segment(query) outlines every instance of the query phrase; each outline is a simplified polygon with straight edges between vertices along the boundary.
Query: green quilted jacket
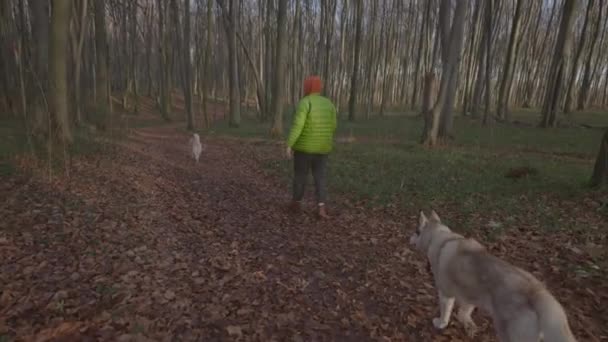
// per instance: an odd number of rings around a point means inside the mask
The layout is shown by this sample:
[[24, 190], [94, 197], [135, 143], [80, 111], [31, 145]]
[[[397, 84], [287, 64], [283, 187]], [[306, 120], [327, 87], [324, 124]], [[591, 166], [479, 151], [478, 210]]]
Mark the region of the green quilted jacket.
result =
[[303, 98], [298, 104], [291, 130], [288, 139], [288, 146], [296, 151], [313, 154], [327, 154], [332, 151], [333, 143], [333, 136], [337, 126], [336, 109], [332, 102], [328, 99], [318, 94], [312, 94]]

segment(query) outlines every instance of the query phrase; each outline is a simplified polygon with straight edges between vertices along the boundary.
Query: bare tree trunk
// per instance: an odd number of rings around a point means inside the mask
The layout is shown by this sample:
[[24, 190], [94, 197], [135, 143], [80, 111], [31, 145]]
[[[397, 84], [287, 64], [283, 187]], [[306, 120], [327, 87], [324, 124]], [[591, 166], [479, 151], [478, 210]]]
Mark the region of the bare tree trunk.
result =
[[352, 72], [351, 77], [351, 89], [349, 101], [349, 113], [348, 117], [349, 121], [355, 121], [356, 117], [356, 106], [358, 86], [358, 77], [360, 57], [361, 41], [362, 30], [363, 12], [363, 5], [362, 0], [356, 0], [355, 4], [356, 16], [356, 24], [355, 43], [354, 60]]
[[158, 0], [157, 5], [159, 17], [158, 35], [159, 43], [159, 71], [160, 109], [162, 118], [166, 121], [169, 121], [171, 116], [171, 98], [172, 94], [171, 89], [171, 63], [168, 48], [169, 50], [169, 43], [167, 23], [167, 9], [168, 5], [162, 0]]
[[49, 35], [49, 64], [50, 112], [53, 117], [59, 133], [60, 140], [68, 144], [72, 142], [72, 137], [68, 114], [67, 66], [67, 58], [69, 26], [71, 4], [71, 0], [52, 0], [52, 8], [51, 25]]
[[130, 74], [131, 78], [130, 83], [131, 89], [131, 94], [135, 103], [134, 104], [134, 112], [137, 113], [139, 106], [139, 74], [138, 61], [139, 49], [137, 31], [137, 24], [138, 8], [139, 4], [137, 0], [130, 3], [129, 19], [130, 53], [130, 59], [129, 61], [131, 73]]
[[[316, 41], [316, 46], [322, 47], [323, 45], [325, 35], [326, 27], [327, 6], [327, 2], [332, 0], [326, 0], [319, 3], [319, 12], [320, 16], [319, 23], [320, 28], [319, 31], [319, 39], [317, 43]], [[322, 55], [325, 49], [319, 48], [316, 49], [316, 53], [314, 65], [314, 70], [315, 74], [323, 76], [321, 74], [323, 70], [323, 60]], [[329, 51], [326, 52], [329, 53]]]
[[212, 52], [213, 24], [213, 0], [207, 0], [207, 23], [206, 40], [206, 44], [204, 62], [204, 70], [205, 76], [203, 79], [202, 90], [203, 98], [202, 103], [204, 114], [206, 128], [210, 126], [208, 102], [209, 90], [210, 68], [210, 64]]
[[[577, 109], [581, 110], [585, 109], [588, 101], [592, 77], [591, 69], [592, 63], [592, 59], [596, 46], [597, 46], [603, 14], [604, 0], [599, 0], [599, 12], [596, 21], [593, 35], [592, 40], [584, 66], [582, 82], [577, 105]], [[605, 30], [602, 34], [602, 42], [606, 32]], [[597, 60], [596, 65], [597, 67]]]
[[187, 120], [187, 130], [194, 130], [195, 126], [195, 121], [193, 109], [192, 79], [191, 77], [192, 67], [190, 44], [190, 0], [184, 0], [184, 28], [183, 61], [184, 91], [186, 104]]
[[485, 56], [488, 54], [490, 45], [488, 42], [491, 38], [492, 31], [488, 29], [488, 20], [491, 20], [491, 14], [492, 0], [485, 1], [484, 16], [481, 27], [482, 31], [481, 41], [478, 47], [478, 65], [475, 80], [475, 84], [472, 97], [471, 114], [473, 118], [480, 118], [480, 111], [483, 89], [484, 89], [487, 57]]
[[225, 28], [228, 38], [228, 54], [229, 61], [228, 65], [229, 71], [228, 75], [229, 79], [229, 104], [230, 110], [229, 123], [230, 127], [239, 127], [241, 122], [240, 105], [240, 92], [238, 72], [237, 43], [236, 24], [237, 26], [237, 5], [235, 0], [228, 0], [228, 14], [224, 13], [225, 21], [224, 19]]
[[513, 72], [515, 69], [516, 58], [518, 54], [519, 42], [520, 21], [522, 9], [522, 6], [525, 0], [516, 0], [517, 3], [509, 40], [507, 53], [503, 70], [503, 75], [500, 86], [498, 97], [497, 112], [497, 116], [505, 120], [509, 120], [509, 109], [508, 107], [513, 76]]
[[565, 63], [568, 58], [572, 37], [571, 33], [576, 11], [576, 6], [577, 0], [565, 0], [559, 32], [549, 73], [545, 92], [541, 123], [539, 127], [554, 127], [557, 122], [557, 114], [559, 97], [559, 93], [562, 86], [565, 69]]
[[[273, 87], [272, 82], [271, 72], [273, 64], [272, 57], [272, 29], [271, 25], [272, 11], [274, 1], [266, 0], [266, 8], [265, 43], [265, 75], [264, 79], [266, 88], [265, 91], [265, 95], [266, 97], [264, 102], [268, 107], [272, 100], [272, 91]], [[263, 120], [267, 120], [269, 113], [268, 108], [265, 108], [263, 115]]]
[[144, 17], [147, 22], [147, 27], [148, 29], [145, 36], [146, 44], [146, 78], [145, 80], [147, 84], [147, 95], [151, 97], [153, 96], [154, 86], [154, 81], [152, 73], [152, 63], [153, 29], [153, 19], [154, 7], [150, 6], [144, 10]]
[[331, 59], [330, 58], [334, 28], [334, 20], [336, 15], [337, 5], [337, 0], [331, 0], [330, 4], [331, 10], [328, 17], [326, 25], [325, 47], [325, 51], [326, 51], [324, 64], [323, 79], [326, 85], [325, 89], [325, 93], [329, 95], [331, 90], [329, 81], [330, 77], [330, 71], [329, 73]]
[[340, 111], [340, 107], [342, 103], [342, 99], [344, 78], [343, 76], [345, 68], [346, 61], [344, 55], [346, 40], [346, 31], [348, 16], [348, 2], [342, 2], [342, 9], [340, 19], [340, 41], [339, 64], [337, 76], [338, 78], [336, 100], [336, 106], [339, 113]]
[[87, 22], [86, 22], [88, 10], [88, 0], [83, 0], [74, 3], [76, 9], [80, 9], [79, 18], [74, 22], [77, 22], [77, 28], [74, 29], [73, 39], [73, 51], [74, 73], [74, 85], [73, 89], [74, 93], [74, 105], [75, 115], [74, 120], [77, 126], [81, 124], [82, 120], [81, 79], [82, 51], [84, 43], [84, 39], [87, 28]]
[[428, 132], [422, 132], [426, 138], [424, 143], [430, 146], [437, 145], [440, 137], [439, 132], [440, 126], [443, 126], [443, 132], [442, 139], [448, 137], [450, 133], [450, 129], [449, 124], [439, 122], [449, 120], [453, 110], [453, 105], [454, 95], [456, 91], [456, 83], [464, 36], [464, 26], [468, 1], [466, 0], [458, 0], [456, 6], [454, 13], [453, 23], [450, 25], [450, 0], [443, 0], [440, 6], [439, 23], [439, 38], [441, 42], [443, 68], [440, 88], [438, 96], [432, 111], [432, 122]]
[[532, 6], [533, 9], [538, 7], [534, 23], [534, 27], [527, 43], [528, 45], [524, 53], [524, 57], [522, 61], [523, 78], [521, 82], [520, 93], [522, 106], [525, 108], [530, 108], [532, 104], [531, 103], [530, 93], [532, 92], [532, 87], [535, 81], [533, 78], [535, 72], [540, 68], [537, 59], [537, 52], [539, 49], [539, 34], [538, 36], [539, 29], [542, 23], [543, 12], [543, 4], [541, 3], [536, 6]]
[[[542, 78], [543, 63], [537, 61], [537, 66], [534, 70], [533, 76], [528, 81], [526, 85], [526, 95], [524, 99], [524, 106], [531, 107], [535, 98], [537, 97], [537, 92], [541, 91], [538, 80]], [[542, 41], [543, 42], [537, 42], [537, 45], [540, 45], [540, 48], [534, 47], [533, 50], [533, 55], [539, 58], [542, 52], [548, 49], [548, 45], [551, 40], [550, 36], [552, 24], [555, 18], [557, 10], [556, 10], [560, 5], [556, 2], [551, 2], [551, 13], [549, 21], [547, 25], [546, 32]], [[542, 6], [536, 22], [540, 25], [542, 21]]]
[[485, 108], [482, 124], [487, 126], [488, 121], [491, 111], [491, 78], [492, 56], [493, 24], [494, 8], [495, 0], [487, 0], [485, 13], [486, 19], [486, 24], [487, 38], [485, 41], [486, 48], [485, 57]]
[[[0, 101], [0, 112], [8, 111], [12, 113], [12, 95], [10, 91], [14, 84], [11, 77], [12, 73], [9, 71], [12, 70], [10, 53], [12, 52], [14, 56], [14, 61], [18, 64], [19, 76], [17, 77], [20, 85], [23, 84], [22, 79], [22, 70], [20, 60], [20, 49], [18, 45], [23, 45], [19, 41], [11, 52], [6, 49], [0, 49], [0, 93], [2, 97]], [[13, 28], [11, 8], [12, 5], [10, 1], [0, 2], [0, 47], [8, 46], [8, 43], [15, 34]], [[22, 110], [23, 114], [27, 115], [26, 111]], [[5, 103], [1, 102], [3, 99]], [[27, 100], [25, 102], [27, 106]]]
[[604, 106], [608, 104], [608, 69], [606, 69], [604, 73], [604, 89], [603, 94], [602, 103]]
[[130, 67], [129, 58], [128, 33], [128, 27], [127, 23], [128, 13], [128, 8], [129, 4], [125, 2], [120, 5], [121, 9], [120, 13], [121, 19], [121, 24], [119, 27], [119, 32], [121, 33], [122, 47], [121, 46], [122, 54], [121, 58], [119, 58], [120, 62], [119, 69], [123, 75], [120, 78], [120, 83], [122, 87], [122, 104], [125, 111], [128, 107], [128, 96], [130, 84], [131, 75], [132, 71]]
[[34, 135], [38, 132], [43, 132], [47, 131], [46, 118], [47, 109], [44, 99], [46, 95], [48, 79], [49, 33], [49, 1], [34, 1], [30, 3], [31, 15], [32, 35], [33, 41], [31, 55], [34, 61], [33, 66], [33, 82], [31, 91], [33, 100], [32, 102], [34, 121], [33, 125]]
[[301, 13], [300, 15], [301, 7], [300, 0], [295, 0], [294, 7], [295, 5], [295, 12], [293, 21], [292, 32], [293, 40], [291, 60], [292, 69], [291, 92], [292, 97], [291, 99], [292, 103], [296, 103], [299, 96], [299, 80], [302, 78], [298, 75], [301, 70], [298, 63], [300, 57], [298, 53], [299, 46], [301, 45], [302, 39], [302, 32], [300, 23], [301, 21]]
[[424, 126], [423, 135], [420, 142], [424, 143], [426, 141], [427, 137], [430, 132], [432, 125], [433, 120], [433, 116], [432, 107], [437, 95], [437, 78], [434, 73], [430, 72], [425, 77], [424, 81], [424, 85], [422, 105], [422, 111], [421, 113], [424, 119]]
[[274, 119], [270, 132], [271, 136], [276, 137], [282, 136], [283, 132], [283, 101], [285, 86], [285, 72], [287, 61], [287, 9], [288, 5], [287, 0], [279, 0], [278, 4], [277, 23], [277, 43], [275, 63], [275, 75], [273, 97], [272, 110]]
[[[417, 51], [416, 66], [414, 73], [414, 82], [418, 82], [419, 75], [421, 71], [423, 60], [422, 61], [423, 54], [423, 50], [424, 42], [427, 38], [427, 34], [426, 32], [428, 23], [431, 19], [430, 15], [432, 2], [431, 0], [427, 0], [425, 8], [425, 15], [424, 20], [422, 24], [422, 30], [419, 39]], [[412, 88], [411, 108], [415, 108], [418, 100], [418, 91], [419, 87], [415, 85]], [[426, 88], [426, 82], [425, 80], [425, 90]], [[427, 76], [424, 78], [428, 78], [428, 74]], [[423, 110], [424, 113], [424, 107]]]
[[95, 35], [96, 57], [95, 71], [97, 95], [96, 102], [96, 114], [103, 130], [105, 128], [108, 115], [111, 115], [109, 104], [109, 83], [108, 60], [107, 41], [105, 19], [105, 0], [94, 0], [95, 20]]
[[592, 9], [594, 5], [594, 0], [588, 0], [588, 4], [582, 29], [581, 36], [579, 42], [572, 65], [570, 75], [567, 81], [567, 85], [566, 96], [564, 107], [564, 113], [569, 114], [572, 109], [572, 102], [574, 99], [574, 90], [578, 72], [578, 66], [583, 50], [587, 36], [587, 28]]
[[376, 49], [376, 35], [377, 11], [378, 3], [379, 2], [375, 1], [370, 4], [371, 6], [371, 21], [369, 44], [368, 48], [369, 52], [367, 68], [366, 82], [368, 90], [368, 93], [363, 92], [365, 97], [367, 95], [367, 105], [365, 113], [368, 119], [372, 113], [374, 102], [374, 95], [373, 91], [374, 87], [374, 80], [376, 75], [374, 73], [376, 64], [376, 57], [377, 53], [380, 49]]
[[483, 31], [483, 27], [479, 30], [478, 28], [480, 13], [483, 6], [480, 2], [480, 0], [476, 0], [474, 12], [472, 21], [471, 26], [470, 44], [468, 49], [469, 53], [468, 60], [468, 64], [465, 70], [466, 77], [465, 82], [465, 86], [463, 94], [463, 106], [462, 111], [463, 115], [469, 114], [470, 104], [472, 76], [474, 67], [475, 44], [477, 40], [477, 36], [479, 31]]
[[384, 69], [382, 73], [382, 83], [380, 87], [381, 92], [380, 97], [380, 104], [379, 115], [384, 116], [385, 107], [392, 73], [390, 72], [393, 61], [396, 48], [394, 44], [398, 41], [395, 37], [395, 28], [396, 24], [395, 21], [396, 13], [400, 13], [396, 7], [400, 3], [396, 2], [393, 2], [393, 7], [391, 11], [387, 36], [385, 43], [385, 48]]
[[593, 173], [591, 177], [590, 184], [591, 186], [596, 187], [605, 186], [608, 182], [608, 130], [606, 130], [603, 136], [600, 144], [600, 148], [596, 159]]

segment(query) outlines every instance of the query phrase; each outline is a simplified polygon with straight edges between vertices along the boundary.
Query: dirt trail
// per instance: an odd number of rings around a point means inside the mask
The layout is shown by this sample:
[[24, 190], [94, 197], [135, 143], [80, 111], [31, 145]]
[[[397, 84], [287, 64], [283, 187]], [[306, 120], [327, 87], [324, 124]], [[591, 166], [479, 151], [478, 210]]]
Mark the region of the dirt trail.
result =
[[[0, 194], [8, 199], [0, 209], [0, 287], [0, 336], [24, 338], [56, 338], [60, 340], [149, 341], [217, 341], [221, 340], [264, 341], [468, 341], [460, 325], [454, 322], [445, 332], [435, 332], [430, 323], [437, 310], [434, 290], [421, 258], [408, 249], [404, 221], [410, 229], [415, 217], [353, 207], [338, 199], [331, 219], [320, 223], [310, 214], [292, 217], [281, 209], [289, 194], [283, 183], [266, 174], [257, 163], [261, 153], [281, 153], [280, 147], [268, 145], [264, 151], [242, 140], [202, 138], [206, 148], [198, 165], [188, 157], [187, 136], [170, 126], [137, 129], [126, 141], [120, 143], [115, 155], [76, 161], [70, 180], [59, 180], [50, 185], [27, 178], [14, 178], [0, 184]], [[571, 304], [574, 329], [583, 340], [608, 335], [593, 304], [594, 296], [567, 287], [562, 293], [580, 300]], [[480, 313], [474, 316], [482, 331], [474, 341], [494, 341], [487, 321]], [[553, 278], [565, 276], [557, 271]]]

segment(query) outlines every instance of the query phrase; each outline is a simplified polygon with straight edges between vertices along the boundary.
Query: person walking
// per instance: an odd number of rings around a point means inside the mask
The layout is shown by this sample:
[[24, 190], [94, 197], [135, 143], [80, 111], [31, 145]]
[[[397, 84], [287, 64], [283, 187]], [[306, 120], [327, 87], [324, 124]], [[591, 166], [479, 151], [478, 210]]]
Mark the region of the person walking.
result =
[[329, 99], [321, 95], [322, 82], [319, 76], [310, 76], [304, 80], [304, 97], [299, 101], [291, 129], [288, 138], [286, 151], [288, 158], [293, 158], [293, 164], [294, 168], [292, 201], [289, 210], [294, 213], [301, 212], [301, 202], [304, 196], [305, 189], [308, 175], [311, 170], [314, 178], [318, 217], [322, 219], [329, 218], [326, 210], [327, 190], [327, 181], [326, 177], [328, 156], [333, 148], [334, 134], [337, 126], [336, 107]]

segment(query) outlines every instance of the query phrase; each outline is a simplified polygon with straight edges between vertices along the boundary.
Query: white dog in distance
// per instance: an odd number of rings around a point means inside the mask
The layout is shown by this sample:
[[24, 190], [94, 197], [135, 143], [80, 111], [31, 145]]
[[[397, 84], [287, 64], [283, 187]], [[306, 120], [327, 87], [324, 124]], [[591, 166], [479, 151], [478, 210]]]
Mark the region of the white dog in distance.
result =
[[194, 133], [190, 140], [192, 155], [196, 162], [198, 163], [200, 156], [201, 153], [203, 149], [202, 145], [200, 141], [200, 137], [198, 133]]

